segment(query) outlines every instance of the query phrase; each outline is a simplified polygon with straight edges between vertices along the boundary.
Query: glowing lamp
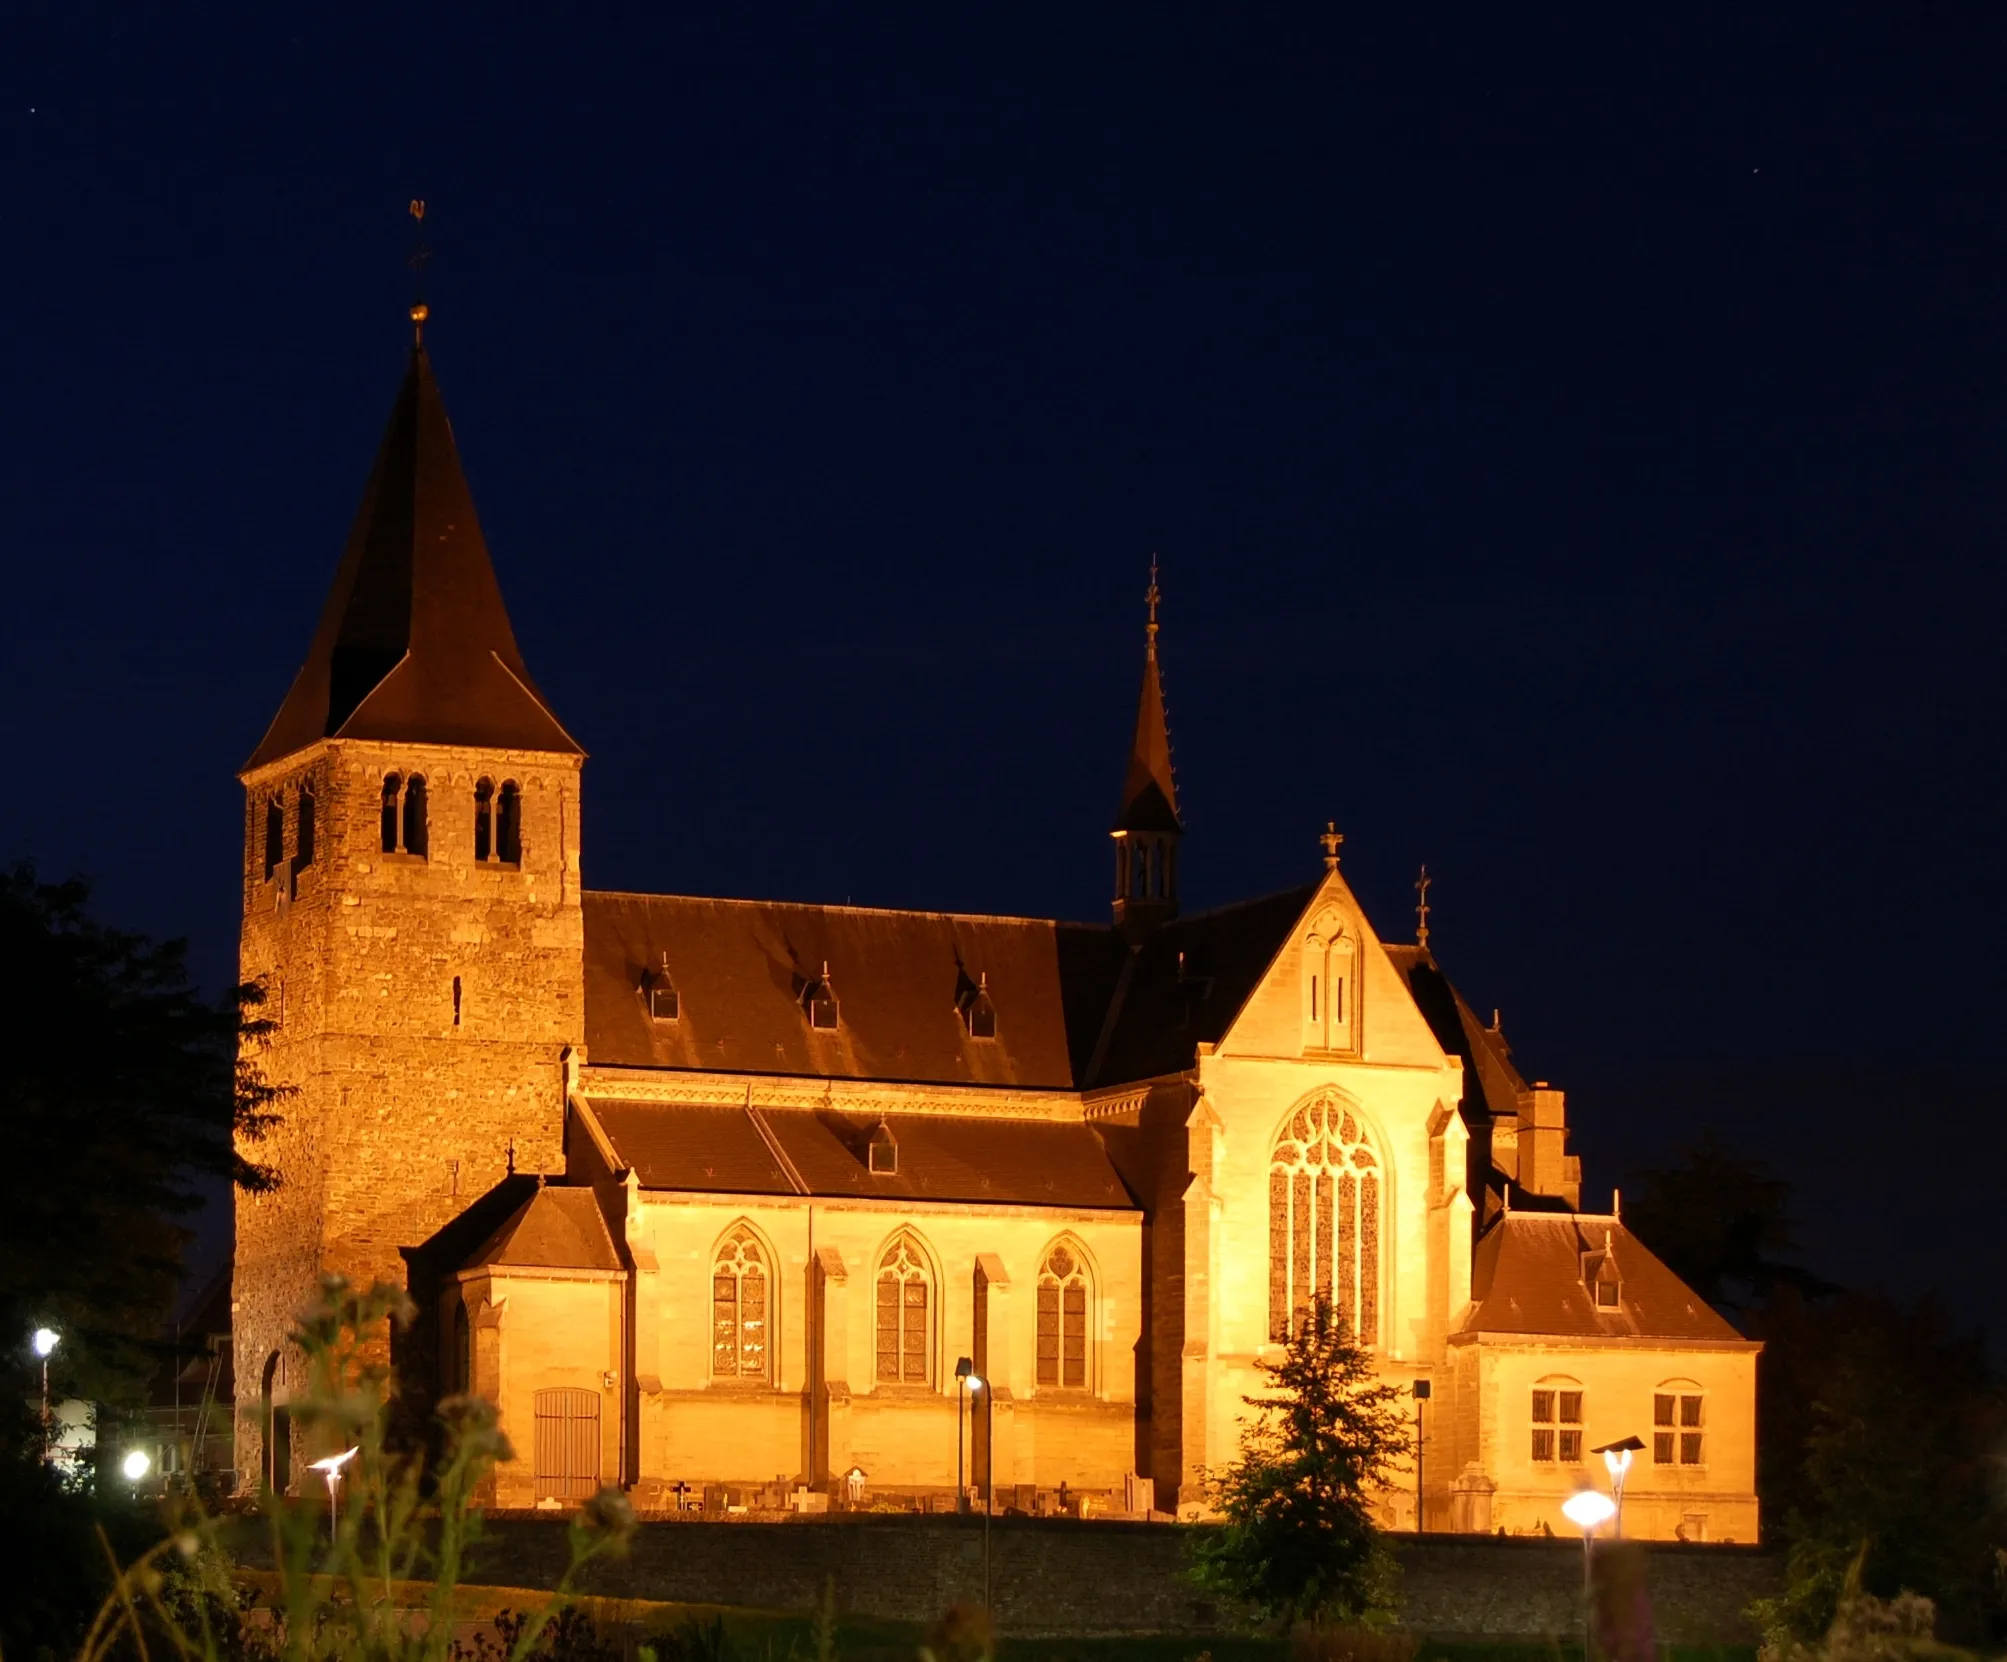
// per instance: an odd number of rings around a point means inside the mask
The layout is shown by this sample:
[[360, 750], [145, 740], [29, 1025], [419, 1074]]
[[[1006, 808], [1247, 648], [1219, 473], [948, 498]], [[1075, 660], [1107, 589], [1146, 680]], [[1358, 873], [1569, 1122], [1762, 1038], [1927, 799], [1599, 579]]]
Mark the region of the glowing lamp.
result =
[[152, 1457], [143, 1449], [133, 1449], [124, 1455], [120, 1468], [125, 1478], [130, 1482], [137, 1484], [147, 1476], [152, 1467]]
[[35, 1330], [32, 1336], [32, 1345], [35, 1353], [38, 1357], [46, 1360], [58, 1345], [61, 1335], [46, 1326]]
[[1616, 1513], [1615, 1502], [1599, 1491], [1585, 1489], [1577, 1492], [1561, 1505], [1566, 1518], [1587, 1535], [1611, 1519]]

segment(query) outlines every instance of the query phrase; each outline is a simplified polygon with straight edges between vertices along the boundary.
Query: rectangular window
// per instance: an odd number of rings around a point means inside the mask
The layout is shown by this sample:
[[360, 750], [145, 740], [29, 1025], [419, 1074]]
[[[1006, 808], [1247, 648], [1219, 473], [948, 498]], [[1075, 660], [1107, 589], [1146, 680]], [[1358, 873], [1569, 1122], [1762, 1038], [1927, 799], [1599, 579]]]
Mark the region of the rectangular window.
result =
[[1653, 1460], [1660, 1465], [1700, 1466], [1704, 1463], [1703, 1394], [1665, 1392], [1654, 1394]]
[[1583, 1451], [1583, 1393], [1580, 1389], [1564, 1390], [1542, 1388], [1532, 1391], [1532, 1411], [1531, 1456], [1536, 1463], [1580, 1463]]
[[1558, 1393], [1559, 1405], [1559, 1419], [1562, 1424], [1579, 1426], [1582, 1422], [1582, 1409], [1583, 1393], [1579, 1391], [1563, 1391]]
[[1533, 1395], [1533, 1418], [1536, 1423], [1551, 1423], [1554, 1418], [1554, 1392], [1550, 1390], [1534, 1390]]
[[1532, 1436], [1532, 1457], [1535, 1462], [1552, 1463], [1555, 1459], [1555, 1432], [1550, 1428], [1535, 1427]]

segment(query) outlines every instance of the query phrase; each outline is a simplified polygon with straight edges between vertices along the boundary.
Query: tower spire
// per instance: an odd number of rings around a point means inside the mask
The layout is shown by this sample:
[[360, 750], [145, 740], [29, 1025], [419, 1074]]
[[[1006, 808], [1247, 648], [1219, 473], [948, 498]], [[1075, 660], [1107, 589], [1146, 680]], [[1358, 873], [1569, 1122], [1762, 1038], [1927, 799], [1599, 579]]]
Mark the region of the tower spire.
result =
[[1177, 849], [1182, 834], [1158, 650], [1160, 592], [1157, 561], [1153, 555], [1146, 595], [1146, 655], [1137, 715], [1118, 813], [1111, 834], [1116, 844], [1114, 914], [1119, 926], [1144, 930], [1177, 915]]

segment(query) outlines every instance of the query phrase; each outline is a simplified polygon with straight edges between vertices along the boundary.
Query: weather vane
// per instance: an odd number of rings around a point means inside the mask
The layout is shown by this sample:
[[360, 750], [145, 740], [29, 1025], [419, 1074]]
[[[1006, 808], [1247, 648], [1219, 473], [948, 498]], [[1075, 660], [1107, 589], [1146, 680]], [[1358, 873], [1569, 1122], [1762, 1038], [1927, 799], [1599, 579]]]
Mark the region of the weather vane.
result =
[[424, 279], [425, 267], [431, 257], [431, 251], [424, 242], [422, 224], [427, 206], [422, 199], [411, 199], [408, 210], [415, 223], [413, 251], [407, 261], [414, 274], [414, 302], [409, 313], [414, 327], [414, 344], [422, 347], [424, 326], [429, 314], [429, 308], [424, 297]]
[[1417, 912], [1417, 945], [1426, 949], [1429, 937], [1428, 919], [1430, 910], [1428, 891], [1432, 883], [1425, 863], [1421, 865], [1418, 879], [1414, 885], [1419, 897]]

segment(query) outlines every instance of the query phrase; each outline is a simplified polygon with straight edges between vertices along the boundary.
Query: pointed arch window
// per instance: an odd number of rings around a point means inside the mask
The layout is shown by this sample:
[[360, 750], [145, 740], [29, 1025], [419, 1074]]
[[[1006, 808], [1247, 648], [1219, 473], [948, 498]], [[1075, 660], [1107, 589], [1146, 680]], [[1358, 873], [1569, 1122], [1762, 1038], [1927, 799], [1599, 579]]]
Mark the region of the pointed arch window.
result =
[[383, 853], [403, 853], [425, 858], [428, 846], [427, 791], [424, 775], [391, 773], [384, 776], [380, 801], [380, 845]]
[[712, 1370], [714, 1377], [759, 1380], [768, 1378], [769, 1344], [769, 1278], [765, 1254], [751, 1230], [742, 1226], [731, 1232], [720, 1246], [713, 1267], [713, 1343]]
[[310, 777], [300, 783], [297, 812], [296, 845], [293, 866], [296, 873], [311, 865], [315, 858], [316, 830], [316, 793], [314, 781]]
[[1354, 1047], [1354, 1010], [1356, 1001], [1355, 944], [1342, 919], [1334, 913], [1321, 914], [1302, 943], [1302, 1008], [1304, 1048], [1311, 1050], [1348, 1050]]
[[1052, 1247], [1042, 1264], [1037, 1289], [1037, 1351], [1036, 1384], [1043, 1389], [1086, 1389], [1088, 1385], [1088, 1339], [1091, 1292], [1085, 1261], [1076, 1246], [1064, 1241]]
[[1361, 1345], [1379, 1344], [1381, 1261], [1382, 1161], [1365, 1126], [1342, 1098], [1325, 1095], [1294, 1111], [1278, 1136], [1270, 1165], [1269, 1339], [1280, 1344], [1302, 1325], [1319, 1297], [1327, 1298], [1349, 1324]]
[[879, 1265], [876, 1289], [876, 1381], [887, 1384], [926, 1385], [931, 1378], [931, 1284], [925, 1258], [910, 1237], [902, 1235], [887, 1248]]

